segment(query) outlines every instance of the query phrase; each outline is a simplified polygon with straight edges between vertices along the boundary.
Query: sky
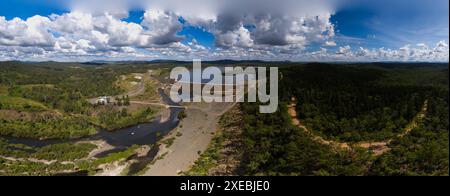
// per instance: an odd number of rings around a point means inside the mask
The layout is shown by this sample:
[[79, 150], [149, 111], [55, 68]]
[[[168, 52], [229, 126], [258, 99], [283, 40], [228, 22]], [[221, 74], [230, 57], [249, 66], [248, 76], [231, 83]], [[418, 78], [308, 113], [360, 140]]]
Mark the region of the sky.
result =
[[329, 62], [340, 61], [363, 62], [384, 61], [449, 62], [449, 0], [255, 0], [1, 0], [0, 5], [0, 61], [16, 60], [29, 61], [82, 61], [105, 60], [111, 61], [124, 60], [153, 60], [157, 59], [190, 60], [195, 59], [212, 60], [230, 59], [237, 60], [298, 61], [320, 61]]

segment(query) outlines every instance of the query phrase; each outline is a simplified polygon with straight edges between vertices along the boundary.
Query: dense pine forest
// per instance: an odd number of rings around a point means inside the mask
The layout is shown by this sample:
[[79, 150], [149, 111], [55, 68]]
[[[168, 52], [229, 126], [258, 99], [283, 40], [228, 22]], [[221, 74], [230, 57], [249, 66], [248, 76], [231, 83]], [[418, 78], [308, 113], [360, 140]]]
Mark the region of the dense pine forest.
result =
[[382, 70], [370, 68], [361, 68], [321, 65], [312, 65], [299, 68], [295, 68], [287, 69], [284, 73], [286, 79], [282, 86], [291, 87], [284, 96], [293, 96], [297, 98], [298, 104], [298, 115], [304, 122], [308, 126], [326, 136], [336, 139], [347, 141], [376, 140], [382, 140], [391, 137], [400, 131], [420, 110], [426, 99], [434, 93], [438, 93], [440, 89], [430, 88], [426, 86], [410, 85], [399, 85], [394, 82], [386, 82], [382, 79], [385, 74]]
[[[245, 159], [242, 163], [242, 173], [248, 175], [262, 174], [269, 175], [448, 175], [449, 157], [449, 123], [448, 65], [435, 67], [418, 67], [398, 66], [386, 67], [371, 65], [336, 65], [310, 64], [282, 69], [283, 78], [280, 85], [280, 92], [283, 102], [276, 114], [258, 114], [258, 104], [243, 104], [244, 122], [243, 130]], [[375, 156], [365, 149], [338, 150], [318, 142], [300, 128], [292, 126], [286, 107], [292, 100], [296, 96], [297, 115], [305, 126], [316, 134], [331, 140], [352, 142], [393, 140], [389, 145], [390, 151], [380, 156]], [[422, 122], [404, 137], [396, 137], [420, 110], [426, 99], [428, 103], [428, 109]]]

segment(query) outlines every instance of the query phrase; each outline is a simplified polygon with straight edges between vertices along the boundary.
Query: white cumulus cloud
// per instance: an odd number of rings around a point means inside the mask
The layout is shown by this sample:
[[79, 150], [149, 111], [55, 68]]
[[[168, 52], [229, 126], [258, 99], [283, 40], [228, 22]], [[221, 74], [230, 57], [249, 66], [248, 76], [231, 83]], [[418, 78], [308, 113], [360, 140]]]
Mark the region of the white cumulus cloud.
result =
[[[113, 60], [118, 59], [146, 60], [160, 58], [187, 60], [194, 58], [201, 58], [210, 60], [221, 59], [257, 59], [266, 60], [369, 61], [448, 61], [449, 51], [447, 41], [442, 41], [430, 46], [424, 43], [419, 43], [395, 49], [379, 48], [370, 48], [343, 46], [336, 43], [335, 26], [330, 19], [343, 1], [335, 0], [192, 0], [188, 1], [176, 0], [61, 0], [72, 10], [66, 13], [47, 16], [34, 16], [24, 19], [16, 18], [8, 20], [0, 15], [0, 60], [55, 60], [78, 61], [101, 59]], [[199, 27], [214, 35], [214, 46], [203, 46], [194, 39], [190, 40], [179, 34], [185, 26]], [[126, 22], [130, 10], [145, 10], [140, 22]], [[313, 45], [326, 47], [312, 51], [309, 47]]]

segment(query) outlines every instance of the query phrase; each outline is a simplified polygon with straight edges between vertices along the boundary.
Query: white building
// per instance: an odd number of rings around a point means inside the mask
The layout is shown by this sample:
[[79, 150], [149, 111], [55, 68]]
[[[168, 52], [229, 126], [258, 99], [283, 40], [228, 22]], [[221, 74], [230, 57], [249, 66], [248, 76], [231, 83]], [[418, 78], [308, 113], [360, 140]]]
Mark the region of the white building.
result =
[[108, 102], [109, 98], [107, 97], [100, 97], [97, 99], [97, 103], [102, 104], [108, 104]]

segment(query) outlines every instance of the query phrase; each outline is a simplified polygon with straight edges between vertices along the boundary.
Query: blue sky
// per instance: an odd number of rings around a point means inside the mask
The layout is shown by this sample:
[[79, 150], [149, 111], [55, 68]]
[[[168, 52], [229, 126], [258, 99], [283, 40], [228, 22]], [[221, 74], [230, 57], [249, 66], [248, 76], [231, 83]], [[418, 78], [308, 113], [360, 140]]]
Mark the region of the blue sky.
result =
[[[191, 18], [192, 14], [178, 15], [178, 10], [172, 10], [179, 24], [173, 25], [174, 35], [157, 35], [155, 39], [168, 39], [168, 44], [177, 42], [187, 46], [199, 45], [205, 47], [209, 52], [225, 50], [229, 53], [248, 50], [262, 50], [263, 47], [275, 55], [279, 52], [283, 54], [297, 54], [297, 56], [287, 55], [283, 58], [297, 58], [300, 53], [305, 54], [324, 49], [335, 52], [344, 47], [348, 47], [352, 50], [363, 48], [374, 50], [382, 48], [395, 50], [409, 45], [414, 46], [425, 44], [430, 47], [434, 47], [438, 43], [444, 41], [448, 49], [449, 33], [449, 21], [448, 0], [403, 0], [391, 1], [385, 0], [377, 1], [366, 0], [358, 1], [349, 0], [336, 3], [330, 11], [331, 18], [327, 19], [332, 26], [322, 30], [315, 37], [326, 34], [333, 28], [334, 35], [316, 40], [310, 39], [311, 35], [305, 32], [296, 32], [284, 35], [279, 35], [279, 29], [275, 29], [274, 25], [278, 25], [275, 19], [271, 27], [274, 31], [267, 30], [262, 33], [252, 28], [260, 28], [254, 24], [249, 25], [246, 18], [241, 19], [242, 28], [224, 30], [225, 25], [218, 22], [211, 24], [190, 21], [184, 18]], [[7, 22], [17, 17], [25, 21], [29, 18], [38, 15], [47, 17], [53, 14], [60, 15], [68, 14], [73, 11], [69, 1], [35, 0], [1, 0], [0, 5], [0, 17], [3, 16]], [[137, 7], [127, 9], [128, 17], [118, 17], [120, 21], [139, 24], [143, 23], [145, 11], [151, 8]], [[15, 40], [5, 40], [3, 46], [3, 50], [10, 50], [25, 47], [31, 44], [12, 44]], [[130, 47], [138, 48], [140, 51], [160, 49], [159, 45], [144, 47], [132, 45]], [[280, 36], [268, 38], [272, 40], [280, 40], [280, 44], [269, 45], [273, 42], [266, 42], [268, 35]], [[254, 58], [270, 58], [270, 56], [263, 57], [260, 53], [265, 53], [260, 51]], [[145, 30], [151, 31], [154, 27], [142, 25]], [[325, 24], [311, 24], [311, 29]], [[295, 50], [286, 52], [286, 47]], [[236, 51], [228, 51], [233, 47]], [[292, 18], [298, 17], [294, 13]], [[283, 49], [280, 45], [287, 45]], [[70, 38], [76, 37], [71, 34]], [[2, 45], [0, 36], [0, 46]]]
[[397, 0], [393, 1], [381, 0], [379, 1], [372, 1], [369, 3], [362, 3], [344, 8], [336, 13], [332, 19], [341, 35], [361, 39], [362, 45], [378, 47], [400, 47], [406, 44], [428, 43], [429, 44], [435, 43], [441, 40], [448, 40], [449, 23], [448, 0], [411, 0]]
[[70, 9], [66, 8], [59, 4], [54, 1], [48, 0], [2, 0], [0, 3], [0, 16], [5, 16], [7, 20], [12, 18], [17, 17], [24, 19], [36, 15], [42, 15], [44, 16], [52, 14], [59, 14], [70, 11]]

